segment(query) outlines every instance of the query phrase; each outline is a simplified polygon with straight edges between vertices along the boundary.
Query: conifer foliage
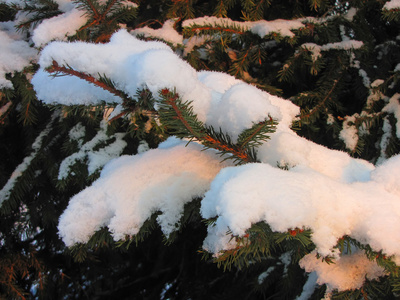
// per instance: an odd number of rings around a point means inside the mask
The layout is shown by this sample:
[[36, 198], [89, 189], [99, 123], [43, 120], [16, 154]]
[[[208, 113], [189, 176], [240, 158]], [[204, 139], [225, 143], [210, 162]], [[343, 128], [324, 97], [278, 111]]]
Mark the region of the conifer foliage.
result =
[[191, 0], [156, 1], [132, 0], [0, 0], [0, 297], [10, 299], [352, 299], [397, 299], [400, 294], [400, 183], [400, 1], [242, 0], [201, 1]]

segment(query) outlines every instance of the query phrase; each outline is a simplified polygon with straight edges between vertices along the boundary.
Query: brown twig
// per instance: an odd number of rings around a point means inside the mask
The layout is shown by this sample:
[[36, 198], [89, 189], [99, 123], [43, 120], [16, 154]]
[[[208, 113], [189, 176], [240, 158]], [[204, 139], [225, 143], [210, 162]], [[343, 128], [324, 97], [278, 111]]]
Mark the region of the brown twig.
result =
[[218, 27], [207, 26], [203, 26], [205, 27], [199, 27], [191, 28], [190, 31], [195, 32], [201, 30], [209, 30], [220, 31], [229, 32], [237, 34], [244, 34], [244, 32], [236, 30], [230, 28], [226, 28], [217, 26]]
[[57, 76], [57, 73], [62, 73], [68, 75], [74, 76], [84, 80], [97, 86], [115, 95], [124, 99], [125, 99], [125, 97], [120, 91], [116, 89], [111, 87], [95, 78], [92, 76], [85, 73], [81, 72], [62, 66], [61, 66], [54, 60], [53, 59], [52, 66], [47, 68], [46, 71], [50, 73], [55, 73]]

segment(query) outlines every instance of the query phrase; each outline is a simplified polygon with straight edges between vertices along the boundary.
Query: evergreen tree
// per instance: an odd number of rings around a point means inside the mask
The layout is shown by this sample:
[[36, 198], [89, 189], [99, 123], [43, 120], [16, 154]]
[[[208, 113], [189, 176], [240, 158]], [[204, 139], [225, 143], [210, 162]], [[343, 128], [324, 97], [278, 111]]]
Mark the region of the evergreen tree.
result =
[[291, 1], [223, 1], [39, 0], [0, 0], [0, 214], [0, 296], [9, 299], [305, 299], [396, 299], [400, 292], [399, 265], [400, 186], [398, 182], [400, 141], [400, 4], [399, 0], [383, 1]]

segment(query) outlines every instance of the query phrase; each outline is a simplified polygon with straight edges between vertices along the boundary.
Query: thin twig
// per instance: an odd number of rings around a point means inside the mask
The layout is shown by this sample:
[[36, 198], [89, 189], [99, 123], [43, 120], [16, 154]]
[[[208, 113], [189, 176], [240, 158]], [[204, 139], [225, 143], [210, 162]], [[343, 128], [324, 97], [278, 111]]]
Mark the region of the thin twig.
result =
[[115, 95], [124, 99], [125, 99], [125, 96], [118, 90], [112, 87], [111, 87], [95, 78], [92, 76], [85, 73], [81, 72], [62, 66], [61, 66], [54, 60], [53, 59], [52, 66], [46, 69], [47, 72], [56, 74], [58, 73], [62, 73], [68, 75], [75, 76], [86, 81], [91, 83]]

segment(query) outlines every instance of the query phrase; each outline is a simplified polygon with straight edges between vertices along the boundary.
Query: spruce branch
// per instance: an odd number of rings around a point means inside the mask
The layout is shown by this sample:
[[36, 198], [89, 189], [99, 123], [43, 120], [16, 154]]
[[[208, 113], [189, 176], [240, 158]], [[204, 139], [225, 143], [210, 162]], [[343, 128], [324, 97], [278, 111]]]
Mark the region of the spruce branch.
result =
[[250, 147], [255, 148], [261, 145], [263, 141], [270, 139], [269, 135], [275, 132], [276, 126], [278, 123], [270, 117], [261, 122], [254, 124], [251, 128], [247, 129], [240, 134], [238, 138], [238, 142], [237, 143], [241, 149]]
[[242, 11], [244, 21], [256, 21], [262, 19], [264, 14], [264, 10], [270, 6], [271, 2], [268, 0], [261, 0], [257, 1], [249, 0], [242, 0], [242, 5], [244, 9], [244, 11]]
[[387, 9], [383, 9], [382, 14], [384, 19], [389, 22], [395, 21], [396, 22], [400, 21], [400, 8], [394, 8], [389, 10]]
[[[337, 87], [340, 81], [339, 79], [334, 79], [333, 83], [331, 88], [319, 102], [316, 106], [314, 106], [312, 110], [310, 110], [307, 112], [303, 110], [302, 111], [300, 116], [301, 120], [306, 122], [313, 116], [319, 114], [322, 108], [325, 107], [327, 102], [331, 100], [332, 100], [332, 95], [335, 90]], [[318, 99], [318, 94], [317, 97]]]
[[235, 3], [235, 0], [219, 0], [214, 10], [214, 11], [213, 15], [217, 17], [221, 18], [225, 17], [226, 18], [228, 14], [228, 10], [232, 8]]
[[248, 49], [242, 53], [241, 53], [239, 57], [235, 59], [229, 71], [230, 74], [236, 77], [239, 76], [237, 75], [243, 76], [244, 72], [247, 72], [249, 63], [249, 57], [248, 57], [251, 50], [252, 45], [250, 45]]
[[13, 298], [26, 299], [27, 293], [21, 287], [18, 279], [26, 279], [30, 273], [29, 269], [33, 269], [38, 280], [39, 285], [39, 289], [43, 289], [44, 279], [43, 281], [44, 266], [42, 262], [38, 260], [37, 256], [37, 250], [31, 247], [29, 254], [15, 253], [9, 253], [3, 256], [0, 260], [0, 286], [4, 289], [8, 291], [10, 297], [13, 296]]
[[268, 139], [268, 134], [274, 132], [276, 123], [271, 117], [264, 121], [254, 125], [253, 127], [243, 132], [239, 137], [238, 143], [234, 144], [229, 136], [220, 130], [218, 131], [211, 127], [205, 126], [197, 117], [189, 101], [182, 102], [178, 94], [167, 89], [163, 89], [160, 93], [161, 98], [159, 112], [161, 121], [172, 133], [182, 138], [187, 138], [191, 140], [197, 140], [203, 144], [206, 148], [212, 148], [217, 150], [222, 156], [227, 155], [225, 159], [233, 159], [235, 163], [241, 164], [251, 162], [258, 162], [254, 148], [259, 145], [264, 141]]
[[31, 125], [36, 124], [39, 118], [38, 113], [38, 108], [40, 104], [37, 100], [35, 91], [30, 83], [27, 79], [25, 74], [21, 73], [16, 73], [11, 80], [17, 92], [16, 92], [21, 101], [20, 104], [21, 106], [18, 113], [18, 121], [25, 126], [26, 125]]
[[75, 2], [80, 10], [84, 11], [84, 13], [89, 19], [86, 25], [82, 26], [77, 32], [78, 37], [88, 30], [90, 33], [91, 39], [97, 42], [107, 42], [111, 36], [112, 33], [119, 27], [119, 23], [125, 23], [130, 21], [136, 16], [137, 12], [132, 6], [126, 5], [120, 0], [109, 0], [102, 4], [99, 0], [76, 0]]
[[193, 6], [193, 0], [172, 0], [173, 4], [170, 8], [167, 14], [167, 18], [171, 18], [171, 19], [175, 18], [186, 19], [191, 19], [195, 17], [195, 12]]
[[16, 7], [16, 4], [13, 5], [18, 10], [25, 12], [29, 18], [25, 19], [18, 24], [17, 27], [18, 30], [27, 31], [32, 27], [34, 27], [44, 20], [54, 17], [63, 13], [58, 9], [58, 5], [55, 1], [49, 0], [39, 0], [35, 1], [25, 1], [23, 7]]
[[130, 98], [124, 93], [116, 88], [113, 82], [105, 76], [101, 76], [97, 79], [91, 75], [75, 70], [68, 66], [61, 66], [53, 59], [52, 66], [45, 68], [47, 72], [56, 76], [68, 75], [77, 77], [97, 86], [113, 94], [114, 95], [119, 97], [126, 101]]
[[120, 0], [110, 0], [106, 3], [104, 11], [102, 13], [103, 18], [105, 18], [105, 15], [106, 17], [108, 13], [113, 11], [114, 9], [115, 11], [115, 4]]
[[228, 155], [224, 160], [228, 159], [232, 159], [239, 164], [251, 162], [257, 162], [257, 158], [255, 157], [255, 153], [246, 149], [242, 149], [232, 143], [229, 136], [224, 134], [220, 131], [219, 133], [215, 132], [212, 127], [207, 130], [209, 134], [206, 134], [203, 139], [203, 145], [207, 148], [213, 148], [217, 150], [221, 153], [221, 156], [228, 154]]
[[232, 249], [219, 252], [217, 256], [214, 259], [218, 266], [223, 266], [224, 270], [230, 270], [233, 265], [240, 269], [248, 265], [250, 261], [260, 261], [264, 258], [274, 256], [279, 249], [289, 249], [289, 251], [295, 249], [292, 253], [292, 259], [298, 261], [305, 255], [311, 252], [315, 246], [314, 245], [311, 240], [311, 230], [298, 228], [290, 229], [286, 232], [274, 232], [271, 228], [265, 221], [254, 223], [243, 236], [234, 236], [229, 230], [226, 234], [231, 235], [231, 241], [235, 241], [236, 246]]
[[195, 24], [191, 26], [187, 27], [185, 27], [183, 31], [185, 37], [186, 36], [191, 37], [195, 35], [208, 35], [212, 36], [216, 34], [216, 32], [225, 33], [231, 35], [241, 35], [245, 33], [246, 31], [245, 29], [237, 25], [228, 25], [224, 26], [223, 24], [221, 25], [213, 24], [209, 24], [201, 25], [197, 25]]
[[16, 209], [19, 204], [23, 201], [26, 194], [30, 192], [33, 186], [32, 183], [34, 180], [36, 175], [34, 171], [42, 161], [41, 153], [48, 150], [47, 145], [44, 143], [50, 140], [55, 140], [59, 137], [55, 136], [50, 137], [50, 135], [54, 133], [52, 126], [59, 115], [59, 111], [55, 111], [45, 128], [36, 138], [32, 146], [32, 151], [30, 155], [25, 157], [21, 163], [16, 167], [7, 182], [0, 190], [0, 215], [8, 215], [12, 210]]
[[287, 61], [283, 66], [281, 70], [278, 71], [278, 78], [279, 82], [288, 82], [293, 81], [296, 79], [294, 75], [295, 65], [298, 59], [301, 58], [301, 54], [298, 52], [299, 53], [295, 53], [291, 58], [290, 57]]
[[85, 12], [85, 15], [90, 16], [91, 16], [96, 20], [100, 20], [101, 16], [99, 3], [95, 0], [79, 0], [74, 2], [77, 4], [77, 8]]

